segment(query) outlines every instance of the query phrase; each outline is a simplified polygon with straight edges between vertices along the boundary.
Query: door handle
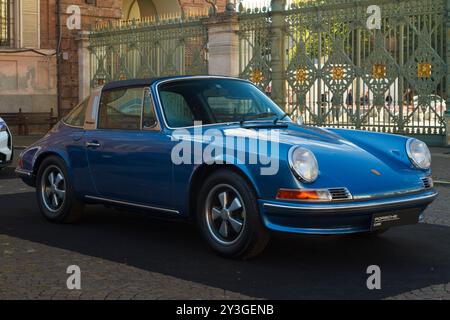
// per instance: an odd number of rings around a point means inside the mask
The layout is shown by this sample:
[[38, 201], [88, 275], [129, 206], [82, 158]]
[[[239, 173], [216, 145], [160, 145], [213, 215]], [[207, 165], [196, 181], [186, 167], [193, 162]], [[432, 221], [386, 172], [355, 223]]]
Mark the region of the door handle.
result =
[[96, 142], [97, 141], [94, 141], [90, 142], [86, 142], [86, 144], [85, 144], [87, 148], [96, 148], [100, 147], [100, 143]]

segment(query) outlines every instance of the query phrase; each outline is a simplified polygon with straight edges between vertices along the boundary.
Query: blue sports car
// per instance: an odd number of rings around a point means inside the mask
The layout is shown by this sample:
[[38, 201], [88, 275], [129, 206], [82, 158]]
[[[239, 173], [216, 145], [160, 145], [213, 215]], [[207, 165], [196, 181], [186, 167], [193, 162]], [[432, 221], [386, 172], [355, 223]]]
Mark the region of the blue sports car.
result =
[[271, 232], [314, 234], [358, 234], [377, 235], [394, 226], [419, 223], [424, 211], [437, 195], [430, 174], [431, 157], [427, 146], [419, 140], [402, 136], [353, 130], [307, 127], [295, 122], [264, 94], [249, 82], [232, 78], [204, 76], [192, 77], [188, 76], [113, 82], [95, 90], [44, 137], [21, 153], [16, 171], [27, 184], [36, 187], [38, 204], [44, 217], [52, 222], [62, 223], [73, 222], [81, 216], [85, 205], [98, 204], [147, 212], [165, 217], [175, 217], [195, 221], [209, 246], [224, 257], [249, 258], [261, 252], [268, 242]]

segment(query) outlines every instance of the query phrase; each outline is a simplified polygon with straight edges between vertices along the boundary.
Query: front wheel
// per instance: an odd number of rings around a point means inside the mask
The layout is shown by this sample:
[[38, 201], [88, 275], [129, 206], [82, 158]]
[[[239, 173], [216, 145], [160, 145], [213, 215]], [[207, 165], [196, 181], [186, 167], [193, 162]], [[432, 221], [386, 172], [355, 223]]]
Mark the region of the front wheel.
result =
[[269, 239], [269, 233], [262, 223], [259, 213], [256, 197], [251, 187], [243, 177], [233, 171], [223, 169], [211, 175], [205, 182], [201, 189], [197, 207], [198, 215], [198, 222], [204, 237], [211, 248], [219, 254], [226, 257], [247, 259], [256, 256], [265, 249]]
[[48, 221], [59, 223], [71, 223], [76, 221], [81, 217], [83, 209], [83, 204], [76, 199], [74, 192], [64, 161], [58, 157], [51, 156], [43, 160], [39, 168], [36, 181], [36, 190], [38, 203], [42, 214]]

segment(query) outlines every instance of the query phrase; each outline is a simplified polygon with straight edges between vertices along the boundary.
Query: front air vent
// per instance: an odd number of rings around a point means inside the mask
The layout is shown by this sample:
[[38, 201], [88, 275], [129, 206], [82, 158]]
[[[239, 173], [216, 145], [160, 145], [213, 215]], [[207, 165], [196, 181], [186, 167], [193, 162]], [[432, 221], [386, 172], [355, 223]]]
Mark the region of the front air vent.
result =
[[423, 185], [424, 189], [428, 189], [433, 188], [433, 181], [431, 177], [424, 177], [426, 178], [421, 178]]
[[350, 192], [345, 188], [335, 188], [331, 189], [328, 189], [332, 197], [332, 200], [335, 201], [340, 201], [349, 200], [352, 198]]

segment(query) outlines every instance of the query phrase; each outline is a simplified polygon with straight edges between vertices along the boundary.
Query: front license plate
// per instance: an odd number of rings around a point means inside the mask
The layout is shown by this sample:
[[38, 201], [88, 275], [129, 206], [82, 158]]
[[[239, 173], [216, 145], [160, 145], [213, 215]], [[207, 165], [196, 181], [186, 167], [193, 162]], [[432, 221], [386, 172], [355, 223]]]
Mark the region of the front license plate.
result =
[[407, 211], [402, 211], [374, 214], [372, 218], [372, 223], [371, 228], [372, 230], [389, 228], [391, 227], [403, 225], [416, 224], [419, 222], [420, 212], [418, 209], [413, 211], [409, 210]]

